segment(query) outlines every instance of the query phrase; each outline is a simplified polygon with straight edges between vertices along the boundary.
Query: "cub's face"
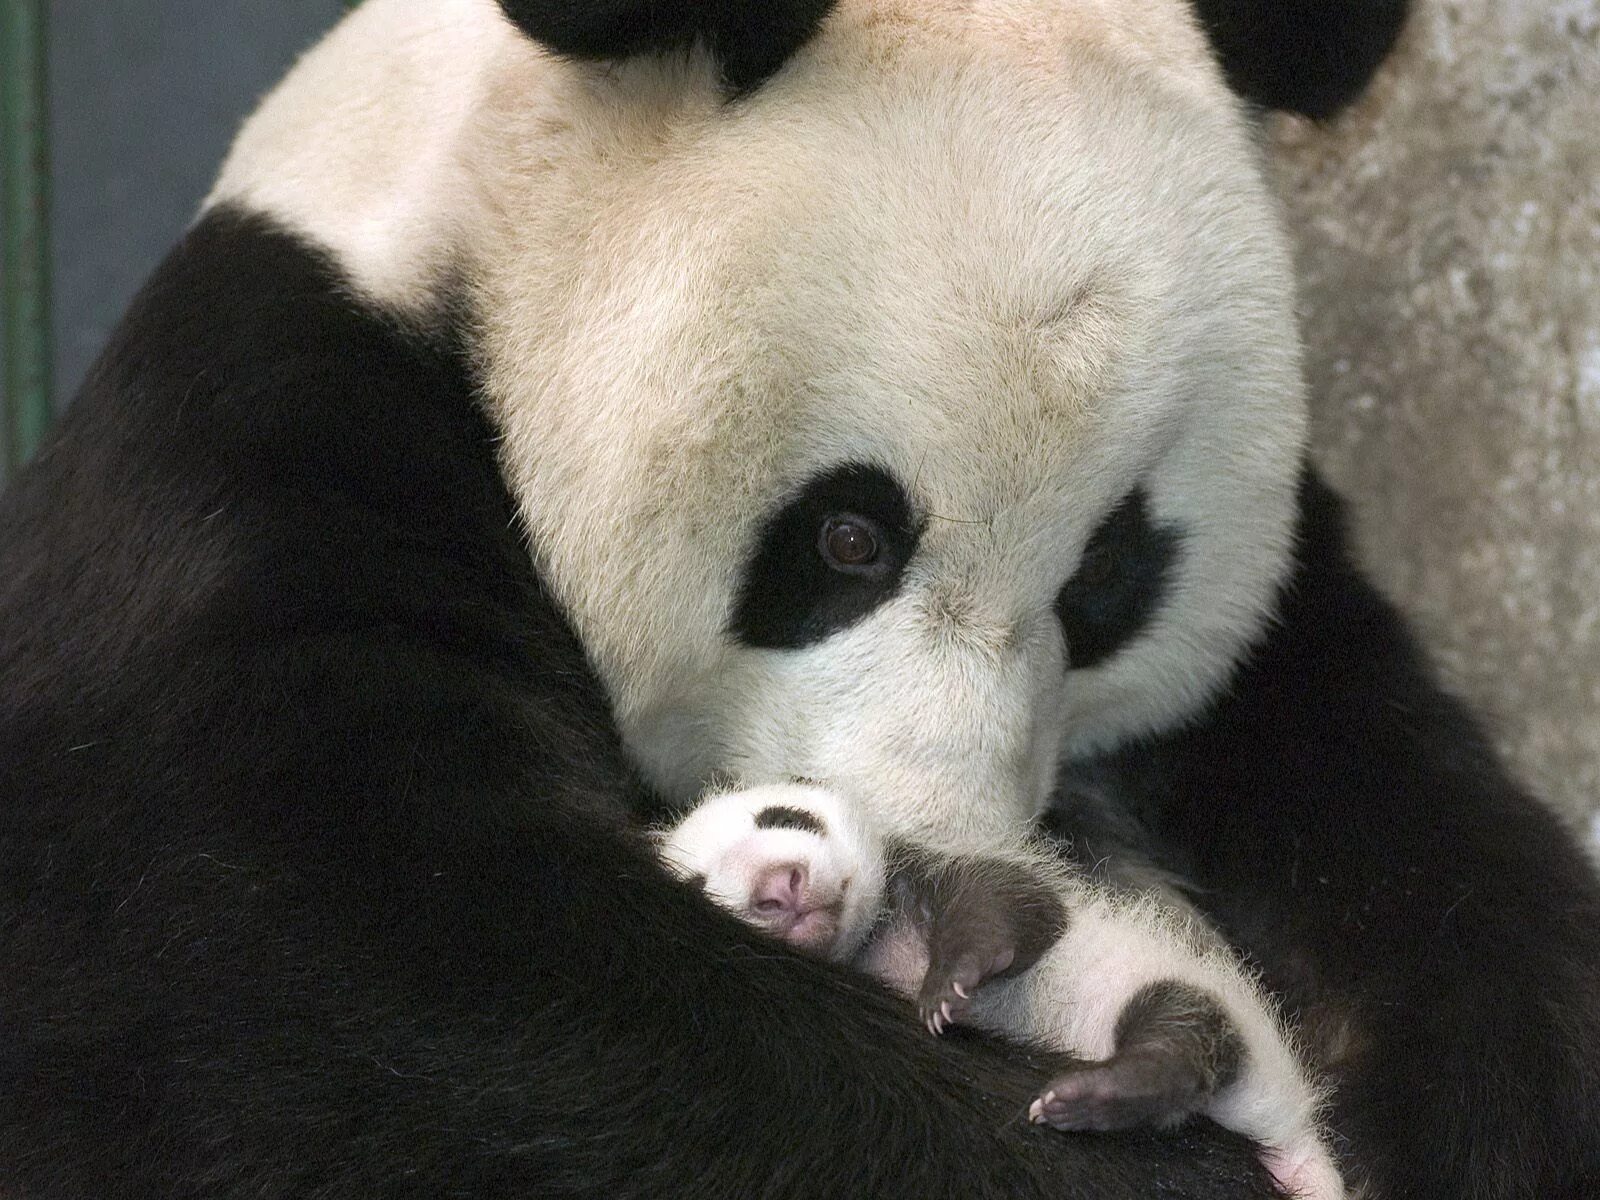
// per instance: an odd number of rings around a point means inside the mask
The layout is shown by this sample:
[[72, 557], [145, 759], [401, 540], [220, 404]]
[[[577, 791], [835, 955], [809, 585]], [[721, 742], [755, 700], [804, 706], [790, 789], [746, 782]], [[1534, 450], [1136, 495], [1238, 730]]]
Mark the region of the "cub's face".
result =
[[1180, 720], [1213, 690], [1262, 624], [1284, 563], [1303, 422], [1286, 258], [1244, 128], [1179, 11], [1143, 44], [1106, 25], [1075, 25], [1051, 12], [1027, 33], [936, 10], [896, 21], [850, 5], [767, 88], [731, 106], [718, 101], [700, 67], [626, 66], [596, 78], [567, 67], [545, 111], [501, 110], [496, 143], [535, 146], [492, 196], [495, 254], [477, 264], [489, 388], [507, 435], [503, 451], [542, 561], [609, 685], [628, 745], [654, 782], [681, 798], [713, 782], [812, 779], [861, 798], [899, 832], [984, 837], [1038, 812], [1060, 758]]

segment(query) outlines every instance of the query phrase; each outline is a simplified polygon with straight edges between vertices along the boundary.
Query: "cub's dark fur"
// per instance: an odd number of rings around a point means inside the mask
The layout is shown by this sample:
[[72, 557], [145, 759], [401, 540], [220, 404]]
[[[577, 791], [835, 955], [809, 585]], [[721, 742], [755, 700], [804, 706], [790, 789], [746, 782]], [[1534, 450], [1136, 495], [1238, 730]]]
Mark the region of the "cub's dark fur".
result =
[[[1071, 915], [1049, 876], [1020, 864], [967, 855], [941, 859], [902, 849], [891, 873], [892, 902], [924, 940], [928, 966], [916, 998], [920, 1018], [936, 1033], [963, 1019], [970, 998], [989, 981], [1028, 971], [1070, 925]], [[1113, 1131], [1174, 1125], [1203, 1110], [1215, 1095], [1237, 1079], [1247, 1051], [1241, 1035], [1221, 1006], [1202, 990], [1173, 979], [1147, 984], [1129, 1000], [1116, 1025], [1112, 1055], [1100, 1062], [1077, 1064], [1042, 1087], [1038, 1118], [1055, 1129]], [[891, 923], [887, 937], [904, 927]]]

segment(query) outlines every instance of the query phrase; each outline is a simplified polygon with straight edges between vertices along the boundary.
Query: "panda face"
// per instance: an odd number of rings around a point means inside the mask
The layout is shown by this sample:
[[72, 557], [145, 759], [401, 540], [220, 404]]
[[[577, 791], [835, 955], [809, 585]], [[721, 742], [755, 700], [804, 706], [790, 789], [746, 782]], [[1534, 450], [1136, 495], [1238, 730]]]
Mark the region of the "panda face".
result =
[[875, 56], [848, 9], [768, 88], [730, 108], [689, 68], [615, 68], [566, 109], [559, 153], [550, 144], [494, 198], [499, 254], [478, 273], [491, 391], [508, 435], [503, 450], [542, 560], [609, 685], [629, 748], [658, 787], [685, 798], [712, 782], [810, 778], [862, 796], [900, 833], [1000, 830], [1033, 815], [1046, 798], [1059, 757], [1180, 720], [1208, 695], [1259, 628], [1282, 569], [1303, 423], [1285, 257], [1233, 106], [1199, 69], [1166, 75], [1113, 46], [991, 40], [961, 24], [908, 27], [894, 57]]
[[[503, 462], [543, 572], [592, 654], [634, 758], [664, 793], [685, 800], [712, 783], [813, 779], [861, 797], [893, 833], [988, 838], [1035, 814], [1046, 798], [1058, 760], [1183, 720], [1212, 694], [1261, 627], [1285, 568], [1304, 424], [1287, 257], [1238, 107], [1226, 92], [1185, 3], [1022, 1], [980, 6], [847, 0], [774, 79], [729, 103], [697, 55], [594, 66], [552, 59], [501, 22], [487, 0], [448, 0], [452, 20], [391, 51], [382, 88], [394, 91], [424, 173], [373, 154], [366, 173], [298, 147], [294, 129], [342, 146], [328, 113], [264, 110], [242, 138], [214, 199], [242, 196], [328, 244], [376, 300], [416, 312], [440, 279], [460, 280]], [[400, 23], [399, 0], [373, 0], [297, 71], [313, 79], [373, 70], [354, 51], [363, 22]], [[440, 111], [405, 101], [411, 78], [451, 80]], [[321, 216], [294, 188], [349, 197], [336, 216]]]

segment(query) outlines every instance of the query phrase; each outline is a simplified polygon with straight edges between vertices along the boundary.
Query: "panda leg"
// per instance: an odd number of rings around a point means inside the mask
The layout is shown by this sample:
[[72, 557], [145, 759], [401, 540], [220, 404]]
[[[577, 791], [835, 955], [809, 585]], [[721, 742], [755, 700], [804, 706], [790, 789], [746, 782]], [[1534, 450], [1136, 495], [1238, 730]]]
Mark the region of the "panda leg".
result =
[[1059, 1077], [1034, 1101], [1029, 1113], [1036, 1122], [1073, 1130], [1176, 1124], [1198, 1114], [1258, 1142], [1262, 1161], [1280, 1185], [1303, 1200], [1342, 1200], [1346, 1193], [1337, 1167], [1325, 1144], [1320, 1123], [1323, 1096], [1304, 1068], [1270, 1001], [1238, 961], [1206, 931], [1155, 900], [1068, 882], [1064, 894], [1070, 919], [1064, 932], [1030, 971], [1011, 979], [997, 978], [981, 991], [972, 1006], [973, 1023], [996, 1032], [1035, 1037], [1087, 1061]]
[[1115, 1053], [1105, 1061], [1085, 1063], [1052, 1082], [1030, 1108], [1030, 1119], [1057, 1129], [1107, 1131], [1137, 1127], [1175, 1125], [1203, 1110], [1215, 1093], [1237, 1079], [1244, 1054], [1243, 1040], [1214, 998], [1197, 988], [1171, 979], [1145, 985], [1126, 1005], [1117, 1021]]

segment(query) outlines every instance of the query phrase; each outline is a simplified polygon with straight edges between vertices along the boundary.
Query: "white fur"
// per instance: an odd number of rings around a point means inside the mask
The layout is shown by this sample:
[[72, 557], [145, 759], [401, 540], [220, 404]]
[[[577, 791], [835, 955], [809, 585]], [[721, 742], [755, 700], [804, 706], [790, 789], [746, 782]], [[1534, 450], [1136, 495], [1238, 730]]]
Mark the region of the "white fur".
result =
[[[1285, 569], [1305, 425], [1288, 256], [1246, 127], [1183, 0], [842, 0], [818, 37], [754, 96], [725, 105], [704, 58], [598, 67], [559, 61], [524, 42], [489, 0], [369, 0], [296, 68], [245, 128], [209, 200], [263, 212], [329, 250], [370, 300], [422, 315], [452, 287], [465, 289], [469, 338], [535, 555], [606, 682], [628, 749], [658, 788], [686, 802], [720, 779], [757, 787], [795, 776], [819, 779], [866, 807], [883, 830], [949, 849], [1011, 850], [1046, 798], [1058, 760], [1182, 722], [1212, 695], [1261, 628]], [[1115, 1015], [1141, 980], [1185, 978], [1216, 994], [1246, 1035], [1251, 1065], [1213, 1115], [1303, 1160], [1318, 1199], [1328, 1195], [1314, 1104], [1268, 1006], [1228, 956], [1200, 948], [1171, 915], [1075, 884], [1070, 935], [1026, 978], [995, 990], [991, 1019], [1090, 1055], [1105, 1053]], [[725, 632], [740, 573], [762, 522], [806, 478], [850, 460], [892, 471], [927, 527], [897, 596], [848, 630], [800, 652], [748, 649]], [[1101, 665], [1073, 671], [1051, 606], [1097, 522], [1139, 482], [1158, 521], [1180, 525], [1186, 538], [1169, 598], [1145, 636]]]
[[[818, 778], [866, 800], [889, 829], [938, 841], [1005, 841], [1042, 803], [1057, 760], [1183, 720], [1213, 692], [1261, 626], [1284, 569], [1304, 425], [1288, 261], [1245, 126], [1181, 0], [1001, 0], [985, 5], [844, 0], [816, 40], [752, 98], [724, 105], [703, 59], [595, 68], [556, 60], [525, 43], [486, 0], [370, 0], [292, 73], [246, 128], [210, 200], [262, 209], [332, 250], [366, 294], [411, 313], [426, 309], [449, 280], [465, 281], [503, 458], [547, 577], [572, 616], [612, 696], [628, 747], [659, 788], [684, 801], [718, 779]], [[739, 572], [764, 517], [803, 479], [846, 460], [892, 470], [929, 524], [897, 598], [845, 633], [799, 653], [742, 648], [724, 632]], [[1168, 602], [1144, 637], [1100, 666], [1068, 672], [1051, 604], [1097, 521], [1139, 480], [1157, 520], [1178, 523], [1187, 536]]]
[[[1062, 745], [1087, 748], [1178, 719], [1207, 695], [1253, 635], [1282, 571], [1301, 426], [1286, 269], [1230, 109], [1195, 112], [1166, 91], [1060, 48], [1066, 71], [1030, 74], [1001, 47], [936, 41], [883, 67], [825, 42], [731, 114], [690, 66], [665, 90], [660, 66], [624, 68], [577, 106], [559, 170], [541, 154], [526, 174], [501, 174], [499, 255], [478, 273], [492, 394], [500, 400], [507, 462], [542, 559], [611, 689], [626, 740], [658, 786], [685, 797], [724, 772], [755, 781], [798, 773], [865, 795], [898, 832], [939, 835], [981, 824], [991, 835], [1038, 811]], [[849, 459], [883, 465], [905, 484], [929, 526], [897, 597], [847, 633], [800, 653], [743, 649], [724, 633], [738, 573], [766, 514], [804, 478]], [[1181, 519], [1190, 536], [1170, 601], [1146, 642], [1096, 669], [1065, 675], [1052, 603], [1095, 523], [1142, 477], [1158, 519]]]
[[351, 279], [375, 300], [408, 313], [426, 310], [460, 258], [478, 188], [460, 148], [482, 111], [493, 64], [502, 56], [527, 57], [534, 52], [516, 37], [491, 0], [367, 0], [312, 48], [241, 130], [201, 211], [226, 202], [264, 213], [335, 252]]

